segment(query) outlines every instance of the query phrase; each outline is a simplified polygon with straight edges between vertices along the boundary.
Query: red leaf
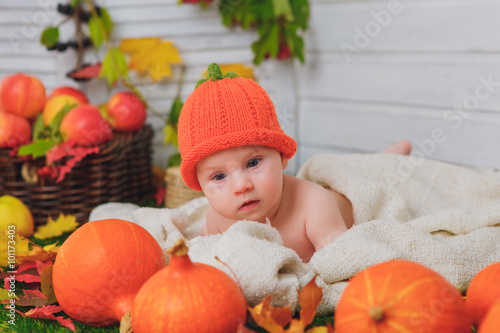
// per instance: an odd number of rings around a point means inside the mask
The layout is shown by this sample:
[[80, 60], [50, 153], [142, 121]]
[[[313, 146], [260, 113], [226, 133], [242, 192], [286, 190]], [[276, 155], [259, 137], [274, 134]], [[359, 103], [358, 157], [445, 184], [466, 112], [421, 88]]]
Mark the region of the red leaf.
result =
[[164, 186], [161, 186], [157, 187], [157, 190], [153, 197], [154, 197], [155, 200], [157, 205], [159, 206], [164, 203], [166, 195], [166, 187]]
[[102, 67], [101, 63], [97, 63], [99, 64], [85, 66], [81, 69], [67, 74], [69, 77], [77, 79], [83, 79], [98, 78]]
[[83, 159], [87, 155], [95, 153], [99, 153], [99, 146], [87, 147], [77, 146], [74, 140], [69, 140], [53, 147], [47, 152], [46, 156], [48, 165], [67, 157], [71, 157], [63, 165], [59, 165], [55, 166], [58, 176], [56, 182], [59, 182], [63, 180], [66, 174], [70, 172], [75, 165]]
[[63, 326], [68, 328], [73, 331], [76, 331], [73, 322], [68, 317], [67, 319], [60, 316], [55, 316], [52, 314], [62, 311], [60, 306], [49, 305], [41, 307], [32, 309], [25, 313], [25, 316], [33, 318], [40, 318], [45, 319], [56, 320]]
[[44, 268], [47, 266], [53, 265], [53, 262], [51, 260], [47, 260], [43, 262], [37, 260], [36, 263], [37, 270], [39, 275], [41, 275]]

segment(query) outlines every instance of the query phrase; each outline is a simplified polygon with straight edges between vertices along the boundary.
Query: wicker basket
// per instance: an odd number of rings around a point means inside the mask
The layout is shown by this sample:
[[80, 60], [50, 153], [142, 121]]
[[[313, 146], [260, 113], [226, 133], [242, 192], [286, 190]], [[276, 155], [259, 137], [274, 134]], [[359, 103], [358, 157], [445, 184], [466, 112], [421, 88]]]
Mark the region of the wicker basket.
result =
[[188, 187], [184, 182], [181, 175], [179, 167], [169, 167], [167, 169], [165, 178], [167, 186], [166, 191], [166, 195], [165, 206], [168, 208], [175, 208], [193, 199], [203, 196], [203, 193], [199, 191], [196, 191]]
[[[53, 180], [48, 178], [41, 178], [35, 183], [26, 183], [20, 174], [24, 162], [17, 157], [10, 156], [10, 149], [0, 149], [0, 195], [9, 194], [17, 197], [21, 200], [30, 208], [36, 224], [45, 224], [48, 217], [57, 218], [60, 213], [75, 215], [78, 221], [82, 223], [87, 222], [90, 211], [99, 204], [114, 201], [141, 203], [154, 191], [151, 167], [151, 143], [154, 132], [150, 126], [146, 126], [136, 133], [117, 134], [114, 139], [99, 147], [99, 153], [88, 155], [73, 168], [61, 182], [57, 183]], [[44, 165], [44, 159], [40, 158], [28, 163], [38, 166]]]

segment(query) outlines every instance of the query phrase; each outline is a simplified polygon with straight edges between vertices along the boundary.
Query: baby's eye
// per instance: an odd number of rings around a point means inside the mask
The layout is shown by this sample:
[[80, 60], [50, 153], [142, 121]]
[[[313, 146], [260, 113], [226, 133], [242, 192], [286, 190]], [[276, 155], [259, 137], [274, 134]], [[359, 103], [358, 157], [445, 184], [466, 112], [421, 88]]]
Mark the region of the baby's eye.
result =
[[226, 175], [222, 173], [218, 173], [216, 174], [211, 178], [216, 181], [221, 181], [225, 179]]
[[252, 160], [248, 161], [247, 166], [249, 168], [253, 168], [255, 167], [260, 163], [261, 159], [256, 158], [254, 159], [250, 159]]

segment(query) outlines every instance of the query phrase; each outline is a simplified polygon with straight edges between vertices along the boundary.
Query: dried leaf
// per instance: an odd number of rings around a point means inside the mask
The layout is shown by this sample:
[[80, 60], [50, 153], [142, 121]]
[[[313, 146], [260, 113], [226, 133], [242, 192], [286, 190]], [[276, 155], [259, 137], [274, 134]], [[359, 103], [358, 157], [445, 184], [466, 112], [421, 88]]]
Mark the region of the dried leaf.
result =
[[[16, 306], [32, 306], [41, 307], [45, 305], [47, 301], [46, 297], [45, 296], [41, 291], [37, 290], [34, 290], [26, 289], [22, 292], [24, 292], [24, 296], [18, 296], [18, 298], [15, 302]], [[0, 303], [4, 304], [7, 304], [7, 301], [3, 301]]]
[[76, 229], [79, 225], [76, 221], [76, 217], [72, 215], [65, 215], [61, 213], [55, 222], [50, 216], [48, 219], [48, 223], [37, 228], [36, 232], [34, 233], [34, 237], [40, 239], [44, 239], [59, 236], [65, 233]]
[[316, 285], [315, 276], [307, 285], [303, 287], [299, 294], [299, 303], [301, 307], [300, 316], [300, 321], [304, 324], [303, 328], [310, 324], [313, 320], [316, 314], [316, 310], [318, 306], [321, 302], [322, 296], [322, 289]]
[[272, 297], [273, 296], [269, 296], [260, 303], [254, 307], [249, 309], [250, 314], [256, 323], [261, 327], [272, 333], [279, 333], [284, 331], [283, 328], [292, 318], [292, 313], [289, 307], [280, 309], [279, 308], [275, 308], [270, 305]]
[[15, 262], [8, 261], [9, 245], [9, 241], [12, 241], [7, 234], [5, 229], [5, 233], [0, 233], [0, 266], [9, 267], [12, 271], [14, 267], [20, 265], [26, 261], [31, 261], [33, 262], [37, 260], [44, 261], [50, 258], [52, 255], [44, 250], [39, 246], [20, 236], [16, 234], [14, 239], [15, 247]]
[[289, 328], [284, 332], [289, 333], [304, 333], [304, 331], [305, 327], [303, 322], [302, 321], [302, 320], [297, 319], [293, 319], [290, 323], [290, 324]]
[[165, 77], [171, 77], [172, 75], [171, 64], [183, 64], [178, 51], [171, 41], [162, 41], [160, 38], [154, 37], [148, 38], [141, 38], [123, 39], [118, 48], [125, 53], [130, 54], [129, 68], [143, 74], [147, 72], [155, 83]]
[[52, 279], [52, 275], [53, 265], [46, 265], [42, 270], [40, 274], [41, 280], [41, 285], [40, 287], [42, 292], [45, 296], [47, 300], [46, 304], [52, 304], [57, 302], [57, 301], [53, 288]]
[[60, 316], [55, 316], [52, 314], [62, 311], [61, 307], [52, 305], [48, 305], [46, 306], [40, 307], [32, 309], [25, 313], [25, 317], [37, 318], [41, 318], [45, 319], [56, 320], [63, 326], [68, 328], [72, 331], [76, 331], [74, 325], [71, 319], [67, 318], [67, 319]]
[[4, 303], [3, 302], [3, 301], [8, 300], [7, 304], [8, 303], [10, 303], [10, 299], [17, 299], [19, 298], [15, 296], [14, 292], [11, 292], [10, 289], [6, 289], [0, 288], [0, 302]]

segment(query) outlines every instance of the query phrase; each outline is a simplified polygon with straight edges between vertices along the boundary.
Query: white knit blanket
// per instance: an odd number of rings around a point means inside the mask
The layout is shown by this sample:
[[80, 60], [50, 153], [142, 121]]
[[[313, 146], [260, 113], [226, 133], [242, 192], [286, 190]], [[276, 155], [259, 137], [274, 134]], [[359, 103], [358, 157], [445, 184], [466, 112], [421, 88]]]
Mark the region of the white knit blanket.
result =
[[258, 304], [265, 296], [274, 295], [273, 306], [291, 305], [294, 310], [298, 305], [297, 290], [309, 282], [315, 274], [324, 292], [323, 302], [317, 310], [321, 315], [333, 311], [350, 277], [373, 264], [397, 258], [409, 259], [434, 269], [463, 292], [475, 274], [489, 264], [500, 261], [500, 172], [468, 168], [405, 156], [384, 154], [362, 155], [346, 155], [318, 154], [309, 159], [298, 173], [299, 177], [329, 186], [346, 196], [353, 205], [355, 226], [314, 254], [306, 267], [294, 251], [283, 246], [279, 233], [273, 227], [253, 222], [239, 221], [223, 234], [201, 237], [197, 237], [203, 225], [207, 202], [205, 198], [196, 199], [176, 209], [139, 208], [130, 204], [110, 203], [99, 206], [91, 213], [91, 220], [114, 217], [129, 220], [142, 226], [152, 234], [165, 251], [182, 236], [188, 241], [191, 260], [216, 266], [238, 280], [250, 305]]

